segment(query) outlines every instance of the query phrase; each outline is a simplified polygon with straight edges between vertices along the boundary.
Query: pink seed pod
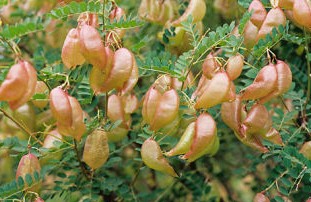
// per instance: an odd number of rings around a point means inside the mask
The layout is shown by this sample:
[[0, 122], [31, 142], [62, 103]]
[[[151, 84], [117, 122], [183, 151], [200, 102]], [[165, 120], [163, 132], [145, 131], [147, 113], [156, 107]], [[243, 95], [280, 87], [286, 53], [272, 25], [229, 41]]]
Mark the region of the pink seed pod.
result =
[[105, 71], [107, 59], [106, 60], [105, 48], [103, 43], [102, 42], [100, 35], [96, 29], [92, 26], [84, 24], [81, 28], [80, 33], [80, 38], [82, 50], [82, 53], [85, 58], [89, 63], [103, 71]]
[[26, 103], [26, 102], [30, 100], [33, 95], [35, 91], [37, 79], [37, 74], [35, 69], [29, 62], [20, 60], [17, 64], [12, 66], [7, 75], [6, 78], [0, 87], [0, 101], [8, 101], [11, 109], [15, 110]]
[[254, 198], [253, 201], [254, 202], [270, 202], [269, 198], [267, 197], [262, 193], [257, 193]]
[[[115, 29], [111, 31], [110, 31], [107, 33], [105, 41], [106, 41], [106, 44], [114, 44], [114, 42], [119, 42], [124, 36], [126, 32], [126, 30], [124, 29]], [[123, 9], [117, 6], [113, 9], [112, 9], [109, 15], [109, 17], [111, 24], [115, 19], [117, 22], [121, 20], [121, 18], [126, 19], [125, 12]]]
[[245, 89], [242, 93], [241, 99], [244, 100], [249, 100], [261, 98], [268, 95], [276, 89], [277, 81], [277, 73], [275, 68], [273, 64], [269, 64], [261, 69], [255, 79], [253, 83]]
[[259, 30], [257, 37], [257, 41], [260, 39], [264, 38], [266, 35], [271, 33], [273, 28], [278, 28], [279, 25], [281, 25], [285, 26], [286, 22], [286, 17], [282, 9], [278, 8], [272, 8], [268, 13], [262, 25]]
[[229, 77], [226, 72], [218, 72], [202, 89], [202, 94], [198, 98], [195, 105], [195, 109], [206, 108], [204, 109], [209, 108], [221, 103], [225, 101], [229, 97], [228, 95], [230, 91], [231, 83]]
[[122, 121], [121, 126], [124, 128], [128, 129], [131, 126], [129, 125], [128, 124], [128, 115], [127, 117], [124, 108], [125, 108], [123, 104], [122, 99], [120, 96], [114, 94], [110, 96], [109, 95], [108, 102], [108, 114], [107, 114], [109, 118], [112, 122], [117, 122], [115, 121], [121, 120]]
[[[16, 175], [16, 180], [20, 177], [22, 177], [24, 179], [25, 183], [25, 187], [29, 187], [29, 186], [25, 180], [25, 176], [28, 174], [32, 176], [33, 179], [33, 173], [38, 172], [40, 175], [41, 167], [39, 161], [36, 156], [30, 153], [28, 154], [23, 156], [20, 160], [17, 168]], [[41, 187], [37, 185], [33, 185], [29, 190], [36, 191], [36, 193], [39, 189]]]
[[300, 25], [310, 30], [311, 30], [311, 1], [309, 0], [295, 0], [293, 6], [293, 17], [296, 22]]
[[240, 54], [239, 53], [235, 55], [230, 57], [228, 60], [226, 68], [226, 71], [229, 77], [232, 81], [239, 77], [242, 72], [243, 67], [244, 63], [244, 57]]
[[258, 29], [261, 27], [267, 15], [267, 12], [264, 6], [261, 2], [260, 0], [253, 0], [251, 4], [249, 6], [248, 11], [251, 12], [251, 11], [253, 12], [250, 20]]
[[54, 117], [57, 121], [57, 125], [59, 133], [66, 136], [71, 136], [75, 138], [76, 140], [80, 141], [81, 137], [85, 131], [86, 127], [83, 121], [83, 112], [81, 107], [79, 103], [76, 99], [76, 98], [69, 96], [67, 92], [63, 91], [62, 89], [58, 87], [53, 89], [50, 94], [50, 104], [52, 113]]
[[257, 41], [257, 37], [259, 30], [259, 28], [254, 25], [251, 21], [248, 21], [245, 27], [244, 34], [243, 32], [244, 41], [244, 45], [245, 45], [247, 49], [251, 49], [256, 43]]
[[79, 26], [85, 25], [89, 25], [95, 28], [98, 28], [99, 27], [98, 16], [97, 14], [93, 13], [84, 12], [79, 15], [78, 20]]
[[300, 150], [300, 153], [304, 155], [307, 159], [311, 160], [311, 141], [307, 141], [309, 142], [305, 142], [302, 146]]
[[179, 104], [179, 98], [177, 93], [175, 89], [166, 90], [166, 91], [162, 93], [153, 86], [148, 90], [148, 91], [145, 96], [143, 103], [143, 106], [142, 113], [144, 121], [150, 125], [150, 129], [156, 131], [160, 129], [174, 121], [178, 114]]
[[109, 151], [108, 140], [106, 132], [101, 130], [96, 130], [87, 136], [85, 143], [83, 154], [83, 161], [94, 170], [102, 166], [107, 160], [109, 156]]
[[220, 66], [215, 58], [212, 53], [209, 53], [205, 59], [203, 64], [202, 66], [203, 74], [206, 78], [211, 79], [220, 68]]
[[178, 176], [171, 165], [168, 162], [164, 157], [161, 150], [160, 146], [158, 144], [154, 139], [150, 138], [143, 143], [143, 144], [141, 148], [141, 156], [144, 163], [145, 164], [150, 168], [156, 170], [170, 175], [174, 177], [178, 177]]
[[220, 141], [217, 138], [217, 132], [216, 123], [213, 118], [209, 114], [205, 113], [202, 113], [197, 119], [195, 123], [194, 134], [190, 149], [182, 158], [188, 160], [186, 161], [190, 162], [194, 161], [199, 158], [205, 154], [211, 154], [211, 152], [215, 152], [213, 149], [214, 144], [216, 144], [216, 141]]
[[81, 65], [85, 62], [85, 58], [82, 53], [82, 45], [81, 43], [79, 30], [75, 28], [72, 28], [68, 33], [64, 42], [61, 55], [62, 60], [65, 66], [66, 67], [70, 69], [70, 68], [74, 68], [79, 65]]
[[32, 103], [37, 107], [42, 109], [43, 108], [48, 105], [48, 100], [44, 100], [47, 99], [49, 93], [49, 89], [47, 85], [42, 81], [37, 81], [35, 89], [35, 93], [33, 94], [43, 94], [47, 97], [43, 100], [44, 99], [36, 100], [32, 100]]
[[39, 197], [37, 197], [34, 202], [43, 202], [45, 201], [41, 198]]
[[125, 48], [120, 48], [115, 53], [108, 51], [109, 55], [113, 55], [113, 57], [111, 69], [107, 68], [106, 72], [101, 70], [100, 68], [94, 67], [90, 74], [90, 84], [92, 88], [96, 94], [106, 92], [115, 89], [125, 93], [131, 90], [135, 85], [138, 79], [137, 73], [138, 71], [136, 64], [135, 59], [133, 55], [129, 50]]

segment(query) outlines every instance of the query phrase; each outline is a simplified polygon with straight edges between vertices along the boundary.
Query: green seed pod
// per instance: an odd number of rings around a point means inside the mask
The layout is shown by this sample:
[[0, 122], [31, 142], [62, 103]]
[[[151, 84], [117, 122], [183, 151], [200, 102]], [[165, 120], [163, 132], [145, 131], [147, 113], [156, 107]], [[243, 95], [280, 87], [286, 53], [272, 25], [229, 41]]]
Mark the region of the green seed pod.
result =
[[149, 168], [168, 174], [174, 177], [178, 177], [178, 176], [171, 165], [168, 162], [164, 157], [161, 150], [160, 146], [158, 144], [154, 139], [150, 138], [143, 143], [143, 144], [141, 148], [141, 156], [143, 161]]

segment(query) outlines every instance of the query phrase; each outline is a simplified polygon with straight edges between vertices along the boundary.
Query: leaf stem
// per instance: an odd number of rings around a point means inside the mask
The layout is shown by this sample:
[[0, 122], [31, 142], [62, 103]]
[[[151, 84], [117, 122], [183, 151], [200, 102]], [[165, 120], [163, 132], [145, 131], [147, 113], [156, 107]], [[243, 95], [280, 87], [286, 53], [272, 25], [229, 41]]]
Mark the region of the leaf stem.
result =
[[79, 155], [79, 152], [77, 147], [77, 143], [75, 139], [74, 140], [74, 149], [79, 163], [81, 170], [85, 177], [89, 180], [91, 180], [91, 178], [88, 172], [85, 167], [84, 167], [81, 159]]
[[310, 54], [308, 46], [309, 46], [309, 40], [308, 40], [306, 31], [304, 28], [305, 44], [306, 57], [307, 65], [307, 76], [308, 80], [307, 89], [307, 96], [305, 108], [308, 103], [309, 103], [311, 94], [311, 66], [309, 60], [309, 56]]
[[3, 114], [5, 116], [15, 123], [16, 125], [31, 137], [35, 139], [40, 145], [43, 145], [43, 142], [42, 142], [29, 131], [29, 129], [19, 122], [13, 117], [4, 110], [5, 109], [0, 108], [0, 110]]

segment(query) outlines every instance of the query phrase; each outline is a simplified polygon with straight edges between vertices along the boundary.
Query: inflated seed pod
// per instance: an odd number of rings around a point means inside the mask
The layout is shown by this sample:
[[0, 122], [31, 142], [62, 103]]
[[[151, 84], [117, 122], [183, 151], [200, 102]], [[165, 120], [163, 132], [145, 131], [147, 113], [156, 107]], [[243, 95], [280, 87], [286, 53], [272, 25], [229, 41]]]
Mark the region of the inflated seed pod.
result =
[[174, 177], [178, 177], [178, 176], [171, 165], [168, 162], [164, 157], [162, 153], [161, 149], [157, 142], [152, 138], [148, 138], [150, 139], [145, 140], [141, 148], [141, 156], [144, 163], [145, 164], [150, 168], [170, 175]]
[[61, 88], [57, 87], [52, 90], [50, 94], [50, 105], [52, 113], [54, 117], [57, 121], [57, 126], [58, 130], [62, 135], [75, 137], [74, 138], [79, 141], [80, 141], [81, 137], [85, 131], [86, 127], [83, 121], [83, 112], [81, 107], [79, 103], [76, 98], [69, 96], [67, 92], [63, 91]]
[[105, 72], [107, 58], [104, 45], [102, 42], [100, 35], [96, 29], [92, 26], [85, 24], [81, 26], [80, 35], [80, 39], [81, 43], [82, 53], [85, 58], [89, 63]]
[[206, 11], [206, 5], [204, 0], [190, 0], [189, 4], [184, 13], [176, 20], [172, 22], [173, 27], [174, 26], [178, 26], [182, 24], [180, 23], [187, 21], [188, 17], [191, 15], [193, 18], [193, 22], [195, 23], [200, 21], [204, 18]]
[[204, 155], [207, 154], [215, 153], [214, 148], [214, 144], [216, 144], [217, 140], [217, 132], [216, 123], [212, 117], [208, 114], [206, 113], [202, 113], [197, 119], [195, 123], [195, 127], [194, 130], [195, 132], [193, 137], [193, 141], [191, 145], [190, 149], [182, 158], [186, 159], [190, 162], [194, 161]]
[[257, 193], [254, 198], [253, 201], [254, 202], [270, 202], [269, 198], [267, 197], [262, 193]]
[[109, 151], [108, 140], [106, 132], [101, 130], [96, 130], [87, 136], [83, 152], [83, 161], [94, 170], [102, 166], [107, 160], [109, 156]]
[[220, 66], [215, 58], [212, 53], [209, 53], [205, 59], [202, 66], [203, 74], [206, 78], [211, 79], [220, 68]]
[[309, 142], [305, 142], [302, 146], [300, 150], [300, 154], [301, 152], [307, 159], [311, 160], [311, 141], [307, 141]]
[[296, 0], [279, 0], [278, 6], [281, 8], [288, 10], [286, 9], [291, 10], [293, 9], [294, 1]]
[[130, 76], [127, 81], [126, 81], [122, 87], [121, 92], [122, 96], [123, 95], [130, 92], [134, 88], [138, 81], [139, 73], [137, 64], [135, 59], [133, 59], [133, 66]]
[[153, 86], [148, 90], [146, 94], [143, 102], [143, 106], [142, 113], [144, 121], [150, 125], [150, 129], [156, 131], [169, 124], [176, 118], [178, 114], [179, 104], [179, 98], [177, 93], [175, 89], [166, 90], [163, 94]]
[[[59, 146], [55, 144], [60, 143], [63, 141], [63, 137], [62, 136], [57, 130], [58, 129], [55, 129], [49, 132], [48, 133], [44, 140], [42, 147], [46, 149], [58, 149], [59, 147]], [[62, 156], [62, 152], [59, 151], [52, 154], [53, 153], [49, 153], [45, 151], [47, 150], [42, 150], [44, 151], [41, 151], [43, 155], [41, 159], [40, 157], [40, 161], [41, 165], [47, 165], [52, 163], [50, 162], [55, 162], [55, 160], [60, 160]]]
[[131, 114], [135, 112], [138, 108], [139, 106], [139, 102], [137, 97], [133, 94], [127, 94], [129, 95], [124, 95], [121, 97], [122, 103], [124, 107], [124, 110], [125, 114]]
[[37, 197], [34, 202], [43, 202], [45, 201], [41, 198], [39, 197]]
[[[106, 38], [106, 44], [114, 44], [114, 42], [118, 42], [124, 37], [126, 30], [124, 29], [115, 29], [107, 33]], [[126, 19], [125, 13], [123, 9], [117, 6], [113, 9], [112, 9], [109, 15], [109, 18], [111, 23], [116, 20], [117, 22], [121, 20], [121, 18]]]
[[85, 24], [97, 28], [99, 27], [98, 16], [98, 15], [94, 13], [84, 12], [79, 15], [78, 20], [79, 26], [81, 26]]
[[311, 32], [311, 1], [309, 0], [295, 0], [293, 6], [293, 17], [296, 22], [300, 25], [310, 30]]
[[120, 127], [117, 127], [113, 129], [107, 132], [106, 131], [107, 137], [109, 142], [118, 142], [123, 140], [127, 135], [129, 131], [128, 129]]
[[240, 129], [241, 122], [246, 115], [244, 111], [242, 109], [242, 104], [241, 100], [239, 96], [238, 95], [234, 102], [226, 102], [222, 104], [221, 109], [221, 117], [225, 124], [229, 126], [230, 128], [236, 132], [238, 132]]
[[243, 42], [247, 49], [251, 49], [256, 43], [257, 41], [257, 37], [259, 30], [259, 28], [254, 25], [251, 21], [248, 21], [245, 26], [245, 29], [243, 34], [244, 40]]
[[253, 83], [245, 89], [242, 93], [241, 99], [244, 100], [249, 100], [256, 99], [264, 97], [268, 95], [276, 89], [277, 85], [277, 81], [278, 75], [277, 77], [277, 72], [274, 65], [273, 64], [269, 64], [261, 69], [255, 79]]
[[260, 0], [253, 0], [249, 6], [248, 11], [251, 12], [251, 11], [253, 12], [250, 21], [259, 29], [262, 25], [267, 15], [267, 12], [264, 6]]
[[[115, 88], [116, 90], [121, 91], [124, 87], [124, 92], [128, 92], [132, 88], [133, 88], [137, 81], [136, 78], [137, 72], [137, 68], [133, 54], [126, 48], [122, 48], [117, 50], [114, 55], [112, 51], [107, 51], [111, 56], [113, 55], [113, 60], [112, 64], [111, 69], [107, 68], [107, 71], [103, 71], [99, 68], [96, 67], [92, 68], [90, 75], [90, 84], [95, 93], [101, 93], [109, 91]], [[133, 69], [134, 69], [134, 73], [132, 74]]]
[[37, 107], [42, 109], [43, 108], [48, 105], [48, 100], [47, 100], [49, 92], [49, 90], [46, 84], [42, 81], [37, 81], [35, 89], [35, 94], [43, 94], [47, 97], [46, 98], [42, 99], [34, 100], [32, 100], [32, 103]]
[[68, 33], [64, 42], [62, 49], [61, 57], [65, 67], [70, 68], [74, 68], [79, 65], [81, 65], [85, 62], [85, 58], [82, 53], [82, 43], [80, 37], [79, 29], [73, 28]]
[[292, 83], [292, 73], [290, 67], [284, 62], [280, 60], [277, 60], [277, 64], [276, 62], [275, 67], [277, 74], [277, 79], [276, 86], [275, 90], [268, 95], [260, 99], [259, 103], [264, 103], [274, 98], [283, 94], [288, 91]]
[[128, 122], [124, 108], [125, 108], [122, 102], [122, 98], [119, 96], [114, 94], [110, 96], [109, 95], [108, 102], [108, 116], [111, 121], [115, 122], [119, 120], [122, 120], [121, 126], [124, 128], [128, 129], [130, 127], [127, 122]]
[[32, 176], [33, 180], [34, 178], [33, 176], [35, 172], [39, 172], [37, 173], [40, 174], [41, 168], [38, 158], [34, 155], [30, 153], [28, 154], [23, 156], [20, 160], [17, 168], [16, 175], [16, 180], [20, 177], [22, 177], [24, 179], [25, 183], [25, 187], [29, 187], [30, 188], [28, 190], [36, 192], [38, 192], [40, 188], [40, 184], [36, 184], [30, 187], [28, 186], [30, 186], [25, 180], [25, 176], [28, 174]]
[[226, 99], [229, 97], [228, 95], [230, 91], [231, 83], [231, 82], [227, 73], [225, 72], [219, 72], [214, 75], [214, 76], [202, 89], [202, 93], [198, 98], [195, 105], [195, 109], [205, 108], [209, 108], [221, 103], [227, 101]]
[[187, 153], [190, 149], [192, 144], [195, 133], [195, 122], [191, 122], [193, 123], [190, 123], [181, 137], [179, 141], [175, 147], [170, 150], [170, 151], [165, 154], [168, 156], [173, 156]]
[[235, 55], [230, 57], [228, 60], [226, 68], [226, 71], [229, 77], [232, 81], [239, 77], [242, 71], [244, 63], [244, 57], [240, 54], [239, 53]]
[[286, 17], [282, 9], [278, 8], [272, 8], [268, 13], [262, 25], [259, 30], [257, 37], [257, 41], [260, 39], [265, 37], [266, 35], [271, 33], [273, 28], [278, 28], [280, 24], [281, 25], [285, 26], [286, 22]]
[[37, 76], [35, 68], [28, 62], [20, 60], [19, 62], [11, 67], [5, 79], [0, 87], [0, 101], [7, 101], [11, 109], [15, 110], [26, 103], [34, 94], [37, 80]]
[[49, 132], [47, 136], [45, 138], [43, 143], [43, 147], [48, 149], [55, 148], [54, 142], [62, 142], [63, 140], [63, 138], [61, 134], [55, 129], [55, 130]]

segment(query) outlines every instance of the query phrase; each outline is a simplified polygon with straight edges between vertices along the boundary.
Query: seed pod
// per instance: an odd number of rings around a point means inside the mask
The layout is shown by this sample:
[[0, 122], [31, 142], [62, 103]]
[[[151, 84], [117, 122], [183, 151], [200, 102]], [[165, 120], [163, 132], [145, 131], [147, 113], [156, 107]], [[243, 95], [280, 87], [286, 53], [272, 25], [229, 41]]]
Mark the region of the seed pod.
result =
[[91, 27], [98, 28], [99, 26], [98, 19], [98, 15], [94, 13], [84, 12], [85, 13], [81, 13], [78, 18], [78, 22], [79, 26], [86, 25], [93, 26]]
[[257, 37], [259, 30], [259, 28], [254, 25], [251, 21], [248, 21], [246, 25], [245, 24], [245, 29], [243, 35], [244, 39], [244, 43], [247, 49], [251, 49], [256, 43], [257, 41]]
[[230, 128], [236, 132], [238, 132], [239, 131], [242, 119], [243, 119], [242, 116], [246, 116], [244, 113], [243, 109], [242, 111], [242, 105], [240, 97], [239, 98], [238, 96], [234, 102], [226, 102], [222, 104], [221, 109], [221, 117], [225, 124], [230, 127]]
[[105, 48], [101, 40], [100, 34], [98, 32], [94, 27], [85, 24], [81, 26], [80, 35], [80, 39], [81, 43], [82, 53], [85, 58], [89, 63], [105, 72], [106, 64], [106, 55]]
[[294, 1], [296, 0], [279, 0], [278, 6], [281, 8], [285, 9], [288, 10], [286, 9], [290, 10], [293, 10]]
[[296, 22], [302, 26], [310, 30], [311, 30], [311, 4], [310, 0], [295, 0], [293, 6], [293, 17]]
[[261, 2], [260, 0], [253, 0], [251, 4], [249, 6], [248, 10], [249, 12], [253, 11], [250, 21], [259, 29], [262, 25], [267, 15], [267, 12], [264, 6]]
[[55, 130], [49, 132], [47, 136], [46, 136], [44, 140], [43, 147], [48, 149], [55, 148], [54, 142], [62, 142], [63, 138], [61, 134], [55, 129]]
[[204, 0], [190, 0], [189, 4], [182, 16], [181, 16], [176, 20], [172, 22], [172, 25], [175, 26], [180, 26], [182, 22], [188, 21], [187, 20], [190, 15], [193, 17], [193, 22], [195, 23], [200, 21], [204, 18], [206, 11], [206, 5]]
[[34, 93], [37, 80], [37, 76], [35, 68], [29, 63], [26, 61], [19, 61], [18, 64], [13, 65], [11, 69], [9, 71], [6, 77], [6, 78], [0, 87], [0, 101], [8, 101], [11, 109], [15, 110], [27, 102], [32, 97]]
[[39, 197], [37, 197], [34, 202], [43, 202], [45, 201], [41, 198]]
[[101, 130], [96, 130], [91, 133], [91, 134], [87, 136], [84, 148], [83, 155], [83, 161], [94, 170], [102, 166], [107, 160], [109, 155], [109, 151], [108, 140], [106, 132]]
[[257, 193], [254, 198], [253, 201], [254, 202], [270, 202], [269, 198], [268, 198], [262, 193]]
[[[49, 90], [46, 84], [42, 81], [37, 81], [35, 89], [35, 94], [42, 94], [46, 95], [46, 98], [44, 99], [47, 99], [49, 92]], [[32, 103], [37, 107], [42, 109], [43, 108], [48, 104], [48, 100], [38, 99], [36, 100], [32, 100]]]
[[150, 125], [150, 129], [156, 131], [172, 122], [177, 116], [178, 115], [179, 103], [179, 98], [177, 93], [175, 89], [168, 90], [165, 92], [161, 94], [153, 85], [148, 91], [145, 96], [143, 103], [143, 106], [142, 113], [144, 121]]
[[230, 90], [231, 82], [226, 72], [218, 72], [207, 84], [207, 85], [202, 88], [202, 92], [203, 92], [199, 98], [198, 96], [198, 98], [195, 105], [195, 109], [206, 108], [204, 109], [209, 108], [221, 103], [225, 101], [228, 96], [229, 90]]
[[129, 127], [129, 125], [127, 123], [128, 119], [127, 121], [125, 114], [124, 106], [122, 102], [122, 98], [121, 97], [114, 94], [110, 96], [109, 95], [108, 102], [108, 114], [107, 114], [110, 120], [114, 122], [119, 121], [117, 120], [122, 120], [121, 126], [124, 128], [128, 129]]
[[268, 95], [276, 89], [277, 83], [277, 72], [273, 64], [269, 64], [261, 69], [255, 79], [253, 83], [245, 89], [242, 93], [241, 99], [244, 100], [249, 100], [261, 98]]
[[264, 103], [274, 98], [283, 94], [288, 91], [291, 85], [292, 81], [292, 73], [289, 66], [284, 62], [280, 60], [277, 60], [277, 65], [276, 63], [275, 67], [277, 74], [277, 79], [276, 86], [275, 90], [268, 95], [260, 99], [259, 103]]
[[260, 29], [259, 30], [257, 37], [257, 41], [260, 39], [265, 37], [266, 35], [271, 33], [273, 28], [278, 28], [279, 25], [281, 25], [285, 26], [286, 22], [286, 17], [282, 9], [278, 8], [272, 8], [268, 13]]
[[160, 146], [158, 144], [154, 139], [150, 138], [146, 140], [145, 141], [141, 148], [141, 156], [143, 161], [149, 168], [168, 174], [174, 177], [178, 177], [178, 176], [171, 165], [168, 162], [164, 157], [161, 150]]
[[176, 146], [168, 152], [165, 154], [168, 156], [173, 156], [187, 153], [190, 149], [192, 144], [195, 133], [195, 122], [191, 122], [193, 123], [190, 123], [180, 139]]
[[244, 62], [244, 57], [240, 54], [239, 53], [234, 56], [231, 56], [228, 60], [226, 68], [226, 71], [229, 77], [232, 81], [239, 77], [242, 71]]
[[[55, 143], [61, 143], [63, 140], [63, 138], [61, 134], [56, 130], [58, 129], [55, 129], [49, 132], [48, 133], [44, 140], [43, 145], [42, 147], [46, 149], [57, 149], [60, 147]], [[48, 165], [52, 163], [50, 162], [54, 162], [61, 159], [62, 155], [63, 152], [59, 151], [52, 154], [53, 153], [49, 153], [45, 151], [47, 150], [42, 150], [43, 156], [40, 160], [41, 165]]]
[[122, 103], [123, 107], [124, 105], [124, 110], [125, 114], [131, 114], [135, 112], [137, 110], [139, 106], [139, 102], [137, 97], [133, 94], [127, 94], [129, 95], [125, 95], [121, 97]]
[[75, 28], [69, 31], [64, 42], [64, 44], [62, 50], [61, 57], [64, 64], [67, 68], [74, 68], [78, 65], [82, 65], [85, 61], [85, 59], [82, 53], [82, 47], [79, 30]]
[[133, 59], [133, 67], [129, 78], [124, 84], [122, 88], [121, 93], [123, 95], [130, 92], [135, 86], [138, 81], [139, 73], [137, 64], [135, 59]]
[[307, 141], [309, 142], [305, 142], [302, 146], [300, 150], [300, 153], [304, 155], [307, 159], [311, 160], [311, 141]]
[[128, 129], [123, 128], [121, 127], [117, 127], [113, 129], [107, 132], [106, 131], [107, 137], [109, 142], [117, 142], [121, 141], [126, 137], [128, 133]]
[[138, 13], [140, 17], [141, 18], [150, 22], [159, 24], [163, 25], [167, 22], [172, 20], [177, 14], [178, 3], [174, 0], [166, 1], [146, 0], [142, 0], [139, 8]]
[[212, 53], [209, 53], [205, 59], [203, 64], [202, 66], [203, 74], [206, 78], [211, 79], [219, 69], [220, 67], [220, 66], [216, 60]]
[[[124, 37], [126, 30], [124, 29], [115, 29], [110, 32], [107, 33], [106, 38], [106, 44], [114, 44], [114, 42], [118, 42]], [[126, 19], [125, 13], [123, 9], [117, 6], [110, 12], [109, 17], [111, 24], [115, 19], [118, 23], [121, 19]]]
[[50, 102], [51, 110], [53, 115], [57, 121], [57, 124], [58, 130], [62, 135], [75, 137], [74, 138], [79, 141], [80, 141], [81, 137], [85, 131], [86, 127], [83, 121], [83, 112], [79, 103], [76, 99], [76, 98], [70, 96], [60, 88], [55, 88], [51, 91], [50, 96]]
[[[29, 187], [30, 186], [25, 179], [25, 177], [27, 174], [31, 175], [34, 180], [33, 174], [34, 175], [35, 172], [38, 172], [40, 175], [41, 168], [40, 164], [36, 156], [30, 153], [28, 154], [23, 156], [20, 160], [16, 173], [16, 180], [20, 177], [22, 177], [24, 179], [25, 183], [25, 187]], [[31, 186], [29, 190], [36, 192], [38, 192], [40, 185], [36, 184], [38, 185], [35, 185]]]
[[[113, 64], [110, 70], [108, 68], [108, 75], [107, 72], [103, 71], [99, 68], [95, 67], [92, 70], [90, 74], [90, 84], [93, 89], [96, 93], [100, 93], [109, 91], [115, 88], [119, 91], [122, 91], [123, 86], [126, 92], [133, 87], [136, 80], [137, 73], [135, 71], [132, 76], [132, 70], [137, 71], [135, 64], [135, 59], [133, 55], [127, 48], [122, 48], [117, 50], [114, 54], [113, 58]], [[131, 77], [131, 81], [127, 81], [130, 79]]]
[[197, 119], [195, 123], [195, 132], [191, 146], [190, 150], [182, 157], [185, 159], [187, 159], [187, 161], [191, 162], [199, 158], [205, 154], [210, 154], [211, 150], [212, 150], [214, 145], [216, 142], [217, 132], [216, 123], [212, 117], [208, 114], [206, 113], [202, 113]]

